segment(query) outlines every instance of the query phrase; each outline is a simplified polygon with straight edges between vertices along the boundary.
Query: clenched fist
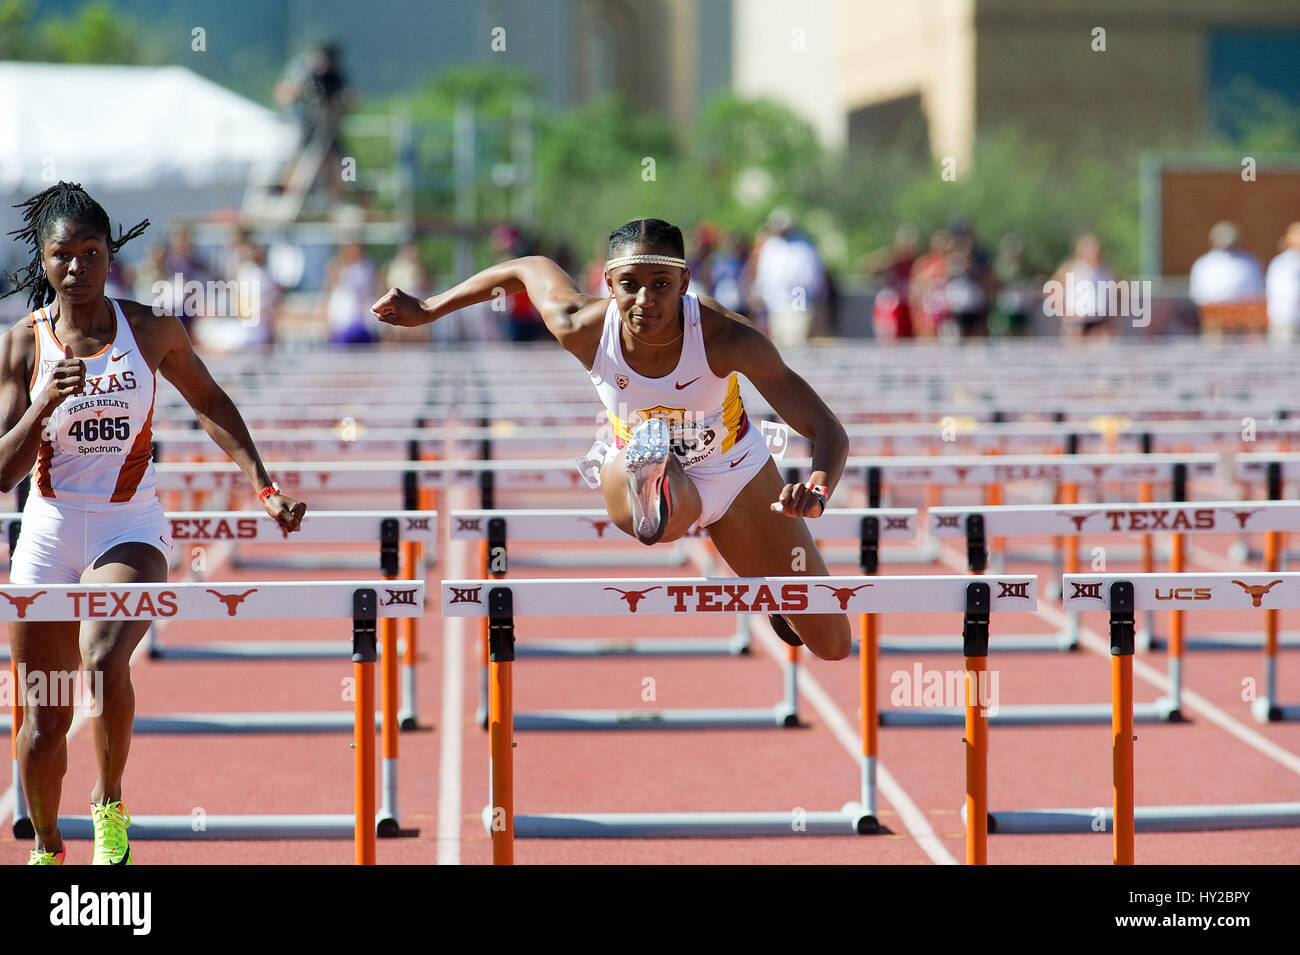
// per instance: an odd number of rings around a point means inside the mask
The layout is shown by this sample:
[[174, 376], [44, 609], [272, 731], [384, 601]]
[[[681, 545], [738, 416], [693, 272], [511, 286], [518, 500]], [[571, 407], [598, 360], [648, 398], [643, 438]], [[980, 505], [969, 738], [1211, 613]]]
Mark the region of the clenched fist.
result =
[[44, 393], [45, 403], [52, 409], [62, 404], [68, 397], [83, 394], [86, 382], [86, 365], [82, 359], [74, 357], [71, 348], [65, 345], [65, 357], [54, 363], [52, 374]]
[[400, 327], [417, 327], [432, 321], [434, 317], [421, 300], [393, 287], [387, 293], [371, 306], [371, 310], [376, 314], [381, 322]]

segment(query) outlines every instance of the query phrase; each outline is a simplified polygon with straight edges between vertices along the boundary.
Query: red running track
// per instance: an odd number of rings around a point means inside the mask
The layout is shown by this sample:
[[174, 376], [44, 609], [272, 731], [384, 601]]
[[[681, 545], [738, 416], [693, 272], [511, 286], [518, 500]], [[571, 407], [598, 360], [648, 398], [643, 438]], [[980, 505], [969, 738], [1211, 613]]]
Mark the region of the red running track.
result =
[[[801, 729], [517, 733], [515, 806], [520, 813], [559, 811], [833, 810], [858, 796], [858, 763], [837, 724], [857, 734], [857, 658], [835, 664], [806, 660]], [[882, 728], [880, 761], [938, 838], [928, 850], [883, 792], [881, 819], [889, 832], [869, 837], [798, 836], [750, 839], [518, 840], [515, 855], [519, 863], [927, 863], [965, 858], [959, 812], [964, 791], [961, 729]], [[419, 708], [425, 729], [401, 734], [400, 806], [406, 837], [378, 841], [379, 863], [489, 862], [492, 850], [478, 815], [487, 800], [487, 740], [474, 721], [479, 663], [475, 620], [458, 629], [431, 607], [420, 628]], [[1242, 696], [1243, 679], [1262, 681], [1261, 652], [1190, 653], [1185, 666], [1188, 724], [1137, 726], [1136, 804], [1300, 801], [1300, 725], [1255, 723]], [[351, 812], [352, 752], [348, 735], [135, 737], [127, 775], [126, 802], [134, 814]], [[768, 706], [780, 698], [783, 647], [758, 624], [754, 655], [728, 659], [521, 660], [515, 664], [516, 709]], [[215, 710], [350, 710], [341, 690], [349, 662], [258, 663], [155, 661], [144, 658], [134, 668], [140, 714]], [[1110, 806], [1110, 729], [1106, 726], [990, 728], [990, 809]], [[1057, 622], [1046, 600], [1043, 612], [994, 618], [990, 657], [1002, 704], [1109, 701], [1109, 666], [1103, 653], [998, 653], [998, 634], [1053, 631]], [[1300, 829], [1137, 835], [1138, 863], [1294, 863], [1300, 860]], [[137, 842], [139, 864], [351, 863], [349, 840], [264, 842]], [[1099, 835], [990, 836], [989, 861], [994, 863], [1109, 864], [1111, 836]], [[88, 726], [71, 737], [63, 811], [82, 814], [94, 771]], [[625, 635], [723, 635], [730, 619], [620, 618], [617, 625]], [[882, 707], [918, 659], [925, 670], [961, 669], [960, 656], [884, 656], [878, 665]], [[519, 626], [521, 642], [549, 636], [604, 635], [610, 620], [530, 620]], [[939, 614], [883, 617], [882, 636], [919, 632], [957, 636], [961, 622]], [[223, 623], [177, 623], [163, 634], [169, 645], [255, 636]], [[1262, 627], [1263, 615], [1188, 614], [1189, 634]], [[209, 576], [228, 580], [354, 578], [367, 570], [334, 571], [218, 571]], [[530, 569], [528, 576], [693, 575], [696, 568]], [[277, 639], [350, 638], [346, 621], [331, 632], [305, 622], [258, 623]], [[1282, 702], [1300, 702], [1300, 657], [1284, 650], [1279, 670]], [[1162, 695], [1141, 664], [1164, 673], [1163, 652], [1138, 656], [1135, 697], [1146, 702]], [[461, 732], [446, 733], [442, 715], [444, 687], [455, 687], [459, 673]], [[0, 863], [24, 862], [29, 844], [14, 841], [7, 827], [0, 834]], [[886, 573], [959, 572], [955, 549], [947, 566], [884, 564]], [[443, 658], [449, 639], [461, 642], [464, 665], [444, 675]], [[1223, 549], [1210, 536], [1196, 541], [1206, 559], [1223, 560]], [[69, 862], [88, 862], [89, 844], [69, 842]], [[455, 814], [442, 822], [449, 839], [438, 841], [440, 807]], [[642, 700], [646, 677], [654, 679], [655, 701]], [[279, 546], [247, 553], [270, 558], [287, 552]], [[1300, 629], [1298, 614], [1283, 614], [1283, 628]], [[1082, 623], [1101, 632], [1106, 622], [1100, 613]], [[1007, 568], [1050, 575], [1046, 564]], [[1260, 749], [1279, 746], [1292, 765]], [[856, 567], [839, 563], [830, 572], [852, 574]], [[461, 778], [439, 771], [444, 757]], [[1223, 570], [1191, 560], [1188, 569]], [[446, 576], [474, 573], [465, 565]]]

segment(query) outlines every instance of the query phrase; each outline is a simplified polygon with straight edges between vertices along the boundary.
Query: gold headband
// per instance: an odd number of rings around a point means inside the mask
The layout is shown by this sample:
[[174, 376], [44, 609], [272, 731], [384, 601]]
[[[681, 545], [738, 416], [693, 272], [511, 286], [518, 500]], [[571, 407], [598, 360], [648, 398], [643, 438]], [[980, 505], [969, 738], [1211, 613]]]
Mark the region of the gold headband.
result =
[[637, 254], [621, 256], [609, 259], [606, 264], [607, 269], [636, 264], [647, 264], [662, 265], [686, 269], [686, 261], [682, 258], [651, 254]]

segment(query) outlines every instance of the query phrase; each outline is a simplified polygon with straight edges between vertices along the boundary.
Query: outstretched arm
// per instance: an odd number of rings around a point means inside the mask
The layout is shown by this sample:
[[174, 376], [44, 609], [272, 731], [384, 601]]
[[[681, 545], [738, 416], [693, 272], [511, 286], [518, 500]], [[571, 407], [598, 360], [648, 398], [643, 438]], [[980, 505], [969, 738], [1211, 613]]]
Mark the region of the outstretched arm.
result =
[[[166, 349], [158, 369], [178, 390], [193, 409], [200, 424], [216, 443], [241, 469], [256, 492], [270, 486], [272, 481], [255, 447], [245, 422], [230, 397], [217, 383], [193, 349], [188, 336], [179, 320], [168, 315], [157, 319], [152, 332], [162, 340]], [[264, 508], [286, 532], [299, 529], [307, 505], [276, 492], [262, 501]]]
[[567, 348], [566, 341], [583, 327], [576, 317], [582, 309], [601, 300], [580, 292], [570, 277], [554, 262], [542, 256], [530, 256], [505, 262], [485, 269], [449, 290], [423, 301], [393, 288], [372, 306], [380, 321], [394, 325], [412, 327], [426, 324], [467, 306], [496, 298], [525, 292], [538, 310], [550, 332]]

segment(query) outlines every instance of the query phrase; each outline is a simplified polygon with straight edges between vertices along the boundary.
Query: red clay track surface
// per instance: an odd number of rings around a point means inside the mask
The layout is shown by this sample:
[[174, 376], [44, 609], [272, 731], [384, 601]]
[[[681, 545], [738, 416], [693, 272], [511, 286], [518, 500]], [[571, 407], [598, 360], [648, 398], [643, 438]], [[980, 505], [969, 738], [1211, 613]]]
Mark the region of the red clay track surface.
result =
[[[799, 729], [516, 732], [515, 812], [786, 811], [836, 810], [857, 797], [858, 659], [821, 663], [803, 653]], [[444, 621], [437, 612], [438, 579], [479, 576], [467, 544], [445, 545], [429, 579], [430, 607], [419, 628], [419, 730], [401, 734], [399, 779], [402, 837], [378, 840], [378, 863], [491, 862], [491, 843], [479, 816], [488, 799], [488, 736], [475, 721], [479, 680], [478, 620]], [[882, 835], [839, 837], [794, 834], [780, 838], [576, 840], [516, 840], [517, 863], [923, 863], [964, 861], [962, 729], [884, 727], [879, 732], [880, 765], [914, 807], [909, 813], [880, 793]], [[1135, 752], [1137, 806], [1300, 801], [1300, 724], [1257, 724], [1243, 695], [1250, 684], [1263, 688], [1262, 651], [1190, 651], [1185, 662], [1185, 724], [1138, 724]], [[353, 809], [351, 733], [134, 737], [124, 799], [133, 814], [348, 813]], [[784, 649], [758, 617], [750, 656], [718, 659], [614, 658], [571, 660], [522, 658], [514, 665], [515, 713], [573, 708], [765, 707], [781, 699]], [[140, 658], [133, 669], [138, 713], [352, 710], [343, 693], [350, 661], [209, 662]], [[1109, 725], [989, 728], [989, 809], [1111, 807], [1111, 731]], [[1040, 574], [1040, 614], [994, 615], [989, 650], [1000, 704], [1110, 702], [1105, 614], [1084, 615], [1084, 646], [1075, 653], [998, 651], [1000, 635], [1055, 632], [1063, 616], [1044, 591], [1053, 566], [1020, 563], [1006, 570]], [[1136, 835], [1138, 864], [1294, 863], [1300, 860], [1300, 828]], [[354, 859], [351, 840], [214, 841], [134, 842], [137, 864], [348, 864]], [[734, 617], [579, 618], [520, 620], [520, 644], [552, 637], [727, 635]], [[990, 835], [990, 863], [1110, 864], [1111, 835]], [[161, 634], [168, 646], [236, 639], [333, 639], [350, 646], [348, 622], [173, 622]], [[881, 655], [878, 698], [883, 709], [913, 703], [909, 682], [917, 671], [960, 671], [960, 655]], [[523, 567], [544, 545], [512, 546], [513, 576], [696, 576], [698, 567]], [[82, 725], [71, 737], [62, 811], [84, 815], [94, 773], [90, 728]], [[379, 575], [369, 551], [358, 547], [358, 568], [314, 571], [212, 568], [212, 580], [354, 579]], [[917, 614], [882, 617], [880, 635], [960, 636], [958, 616]], [[1260, 614], [1188, 613], [1188, 635], [1264, 628]], [[1166, 656], [1158, 650], [1135, 658], [1135, 700], [1146, 703], [1162, 695]], [[1187, 570], [1248, 569], [1228, 562], [1226, 538], [1193, 538]], [[948, 546], [941, 564], [882, 563], [881, 573], [961, 573], [964, 554]], [[1279, 701], [1300, 703], [1300, 656], [1284, 649], [1280, 658]], [[592, 495], [538, 495], [498, 500], [501, 507], [595, 506]], [[0, 863], [23, 863], [31, 842], [13, 840], [7, 819], [0, 837]], [[443, 725], [443, 693], [460, 686], [459, 733]], [[271, 559], [305, 551], [263, 545], [240, 553]], [[444, 674], [448, 641], [459, 642], [464, 666]], [[68, 863], [88, 863], [90, 843], [69, 841]], [[1282, 615], [1282, 630], [1300, 629], [1300, 611]], [[455, 493], [449, 506], [476, 506], [467, 493]], [[831, 574], [856, 574], [856, 564], [833, 563]], [[1083, 540], [1080, 549], [1087, 569], [1093, 542]], [[1138, 569], [1111, 560], [1108, 573]], [[1167, 615], [1157, 615], [1157, 633], [1168, 630]], [[1016, 541], [1015, 550], [1049, 543]], [[9, 785], [5, 760], [0, 791]]]

